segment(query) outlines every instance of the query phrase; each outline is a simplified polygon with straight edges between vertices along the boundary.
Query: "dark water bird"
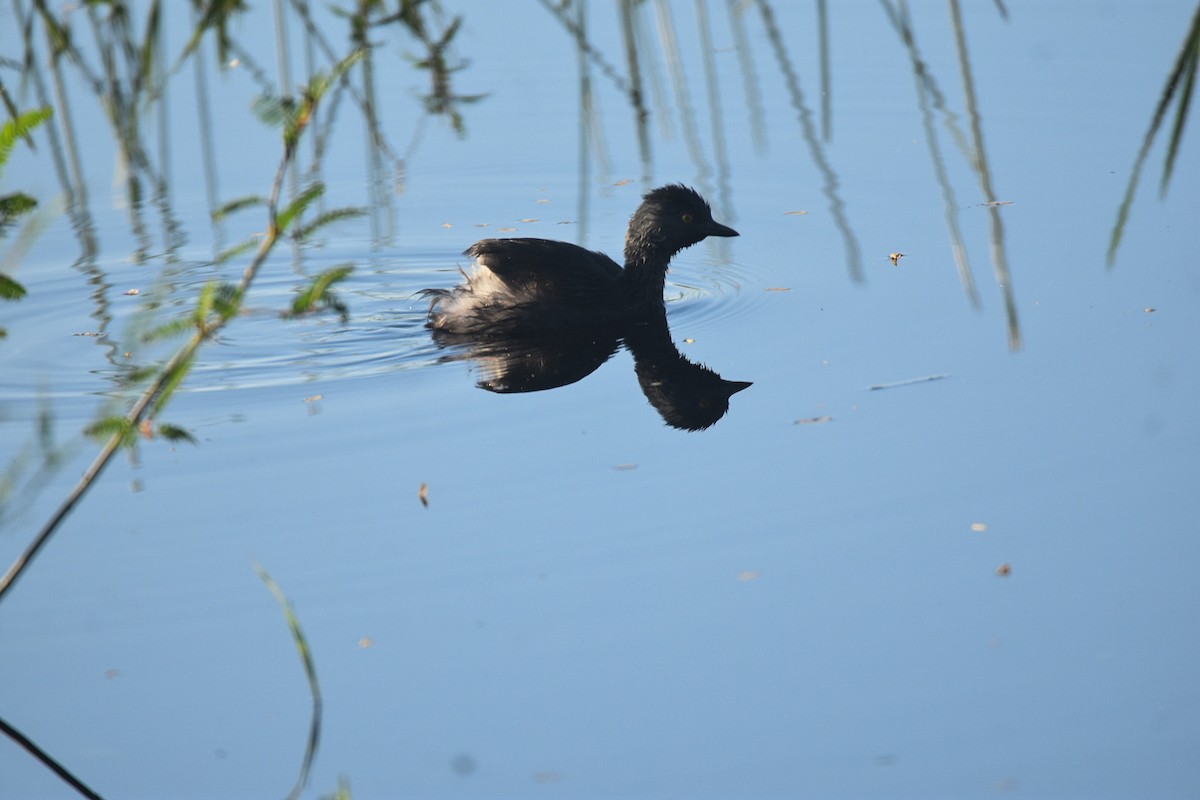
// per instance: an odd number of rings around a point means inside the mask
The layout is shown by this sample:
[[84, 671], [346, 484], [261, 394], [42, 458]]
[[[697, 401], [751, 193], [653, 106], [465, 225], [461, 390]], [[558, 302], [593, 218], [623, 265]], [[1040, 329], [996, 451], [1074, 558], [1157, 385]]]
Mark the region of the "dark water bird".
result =
[[676, 183], [649, 191], [631, 218], [625, 242], [623, 268], [607, 256], [570, 243], [533, 238], [484, 239], [464, 251], [476, 264], [464, 283], [452, 289], [429, 289], [423, 293], [431, 299], [428, 325], [436, 331], [458, 334], [506, 336], [627, 324], [663, 308], [663, 289], [670, 260], [676, 253], [711, 236], [732, 237], [739, 233], [713, 220], [710, 206], [696, 191]]

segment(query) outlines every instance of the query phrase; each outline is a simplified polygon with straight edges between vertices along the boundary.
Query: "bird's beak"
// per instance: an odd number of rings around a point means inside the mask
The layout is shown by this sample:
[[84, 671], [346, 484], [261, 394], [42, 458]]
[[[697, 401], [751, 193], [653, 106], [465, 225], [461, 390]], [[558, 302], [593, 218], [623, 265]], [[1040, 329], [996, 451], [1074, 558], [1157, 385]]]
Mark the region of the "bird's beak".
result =
[[712, 221], [706, 229], [706, 233], [708, 236], [731, 237], [739, 236], [738, 232], [731, 228]]

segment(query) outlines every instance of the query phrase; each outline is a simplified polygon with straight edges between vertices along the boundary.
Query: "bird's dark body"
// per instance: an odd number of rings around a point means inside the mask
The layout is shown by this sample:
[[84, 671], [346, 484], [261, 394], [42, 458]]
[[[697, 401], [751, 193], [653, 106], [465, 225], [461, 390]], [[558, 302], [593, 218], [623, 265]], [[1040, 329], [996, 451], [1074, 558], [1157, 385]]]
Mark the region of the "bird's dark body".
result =
[[674, 184], [651, 191], [631, 219], [625, 247], [624, 268], [607, 256], [570, 243], [534, 238], [484, 239], [464, 251], [476, 264], [464, 283], [452, 289], [429, 289], [424, 293], [431, 298], [429, 325], [436, 330], [475, 335], [509, 335], [622, 324], [662, 308], [662, 292], [670, 258], [680, 250], [709, 236], [737, 236], [736, 232], [713, 221], [708, 204], [691, 189]]

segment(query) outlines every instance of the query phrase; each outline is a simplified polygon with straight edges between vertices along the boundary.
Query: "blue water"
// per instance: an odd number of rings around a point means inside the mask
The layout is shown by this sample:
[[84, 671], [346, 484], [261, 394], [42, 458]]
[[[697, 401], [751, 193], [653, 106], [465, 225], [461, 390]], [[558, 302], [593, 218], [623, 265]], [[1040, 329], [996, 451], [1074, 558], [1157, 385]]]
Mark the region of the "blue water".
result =
[[[311, 710], [307, 682], [282, 613], [253, 568], [261, 563], [288, 595], [311, 646], [325, 702], [320, 745], [305, 798], [334, 792], [342, 775], [358, 797], [891, 797], [1184, 798], [1200, 794], [1195, 559], [1197, 417], [1196, 145], [1185, 135], [1167, 197], [1157, 196], [1165, 142], [1152, 150], [1114, 268], [1104, 258], [1129, 172], [1194, 8], [1181, 4], [1081, 4], [975, 4], [963, 10], [974, 89], [1020, 331], [1016, 350], [991, 260], [993, 211], [939, 111], [933, 119], [981, 304], [974, 309], [959, 279], [906, 50], [877, 4], [829, 4], [830, 140], [823, 140], [817, 14], [808, 4], [769, 6], [790, 62], [781, 68], [759, 5], [739, 10], [749, 48], [740, 54], [729, 8], [708, 2], [719, 133], [693, 4], [669, 6], [684, 73], [673, 83], [658, 6], [641, 10], [651, 146], [645, 163], [627, 100], [593, 61], [589, 70], [595, 113], [582, 162], [578, 51], [561, 25], [542, 5], [464, 4], [454, 90], [486, 98], [462, 106], [465, 135], [421, 111], [429, 75], [412, 69], [413, 39], [381, 29], [375, 65], [381, 126], [404, 159], [403, 188], [366, 216], [335, 224], [300, 253], [281, 245], [251, 292], [248, 311], [211, 344], [162, 418], [191, 430], [198, 446], [147, 440], [113, 464], [0, 606], [0, 714], [106, 797], [285, 797], [300, 768]], [[68, 458], [35, 495], [23, 488], [0, 516], [0, 557], [7, 567], [69, 490], [99, 446], [78, 434], [115, 397], [120, 364], [170, 352], [137, 344], [133, 331], [187, 310], [210, 277], [237, 280], [246, 259], [214, 268], [212, 253], [264, 228], [261, 210], [243, 211], [216, 229], [207, 219], [190, 64], [170, 84], [171, 207], [186, 240], [172, 251], [156, 208], [147, 204], [148, 256], [139, 264], [109, 129], [85, 85], [70, 85], [93, 216], [100, 246], [91, 272], [74, 267], [82, 249], [66, 215], [56, 214], [14, 272], [30, 296], [0, 307], [0, 464], [34, 440], [37, 409], [48, 408]], [[475, 388], [489, 368], [430, 341], [419, 289], [456, 283], [464, 247], [492, 234], [560, 238], [618, 255], [626, 222], [646, 188], [675, 180], [696, 186], [742, 236], [685, 250], [667, 276], [669, 335], [685, 358], [753, 386], [731, 398], [729, 414], [703, 433], [672, 429], [646, 400], [624, 348], [582, 380], [552, 391], [502, 395]], [[222, 199], [267, 192], [281, 153], [277, 135], [249, 113], [254, 84], [234, 68], [210, 75]], [[323, 165], [327, 206], [370, 206], [362, 118], [344, 99]], [[918, 44], [959, 130], [971, 136], [950, 15], [942, 5], [913, 8]], [[349, 261], [357, 270], [339, 290], [351, 316], [279, 320], [302, 276]], [[0, 798], [75, 797], [69, 789], [9, 741], [0, 741]], [[60, 191], [45, 146], [15, 149], [0, 186], [51, 201]], [[599, 3], [587, 14], [588, 35], [607, 63], [626, 75], [618, 13]], [[270, 8], [261, 4], [231, 29], [274, 76]], [[173, 55], [187, 42], [189, 20], [172, 6], [165, 23]], [[0, 52], [14, 58], [21, 47], [10, 10], [0, 12]], [[798, 76], [806, 111], [795, 109], [786, 71]], [[302, 27], [290, 20], [297, 76]], [[331, 39], [345, 22], [322, 16]]]

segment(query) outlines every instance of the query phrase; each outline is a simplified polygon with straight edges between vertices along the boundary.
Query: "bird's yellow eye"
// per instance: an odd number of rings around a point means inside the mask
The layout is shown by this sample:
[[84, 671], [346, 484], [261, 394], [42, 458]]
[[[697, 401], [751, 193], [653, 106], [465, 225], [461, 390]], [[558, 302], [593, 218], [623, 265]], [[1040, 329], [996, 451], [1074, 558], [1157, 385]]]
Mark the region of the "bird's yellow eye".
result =
[[689, 213], [682, 214], [682, 222], [690, 224], [693, 220], [693, 215]]

